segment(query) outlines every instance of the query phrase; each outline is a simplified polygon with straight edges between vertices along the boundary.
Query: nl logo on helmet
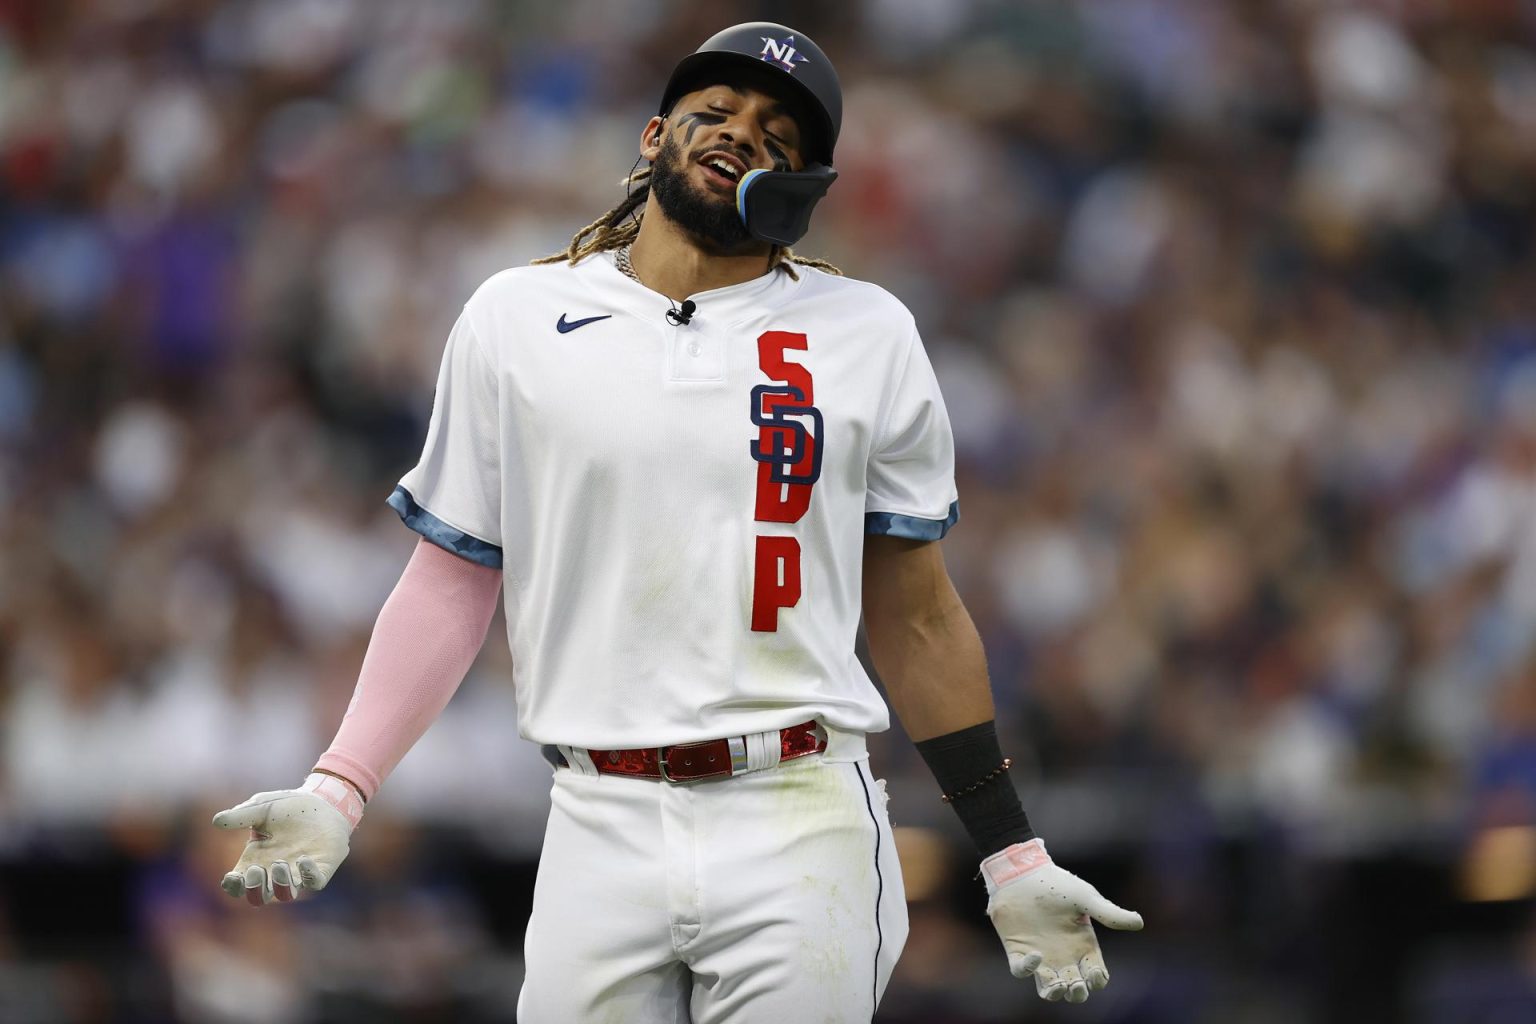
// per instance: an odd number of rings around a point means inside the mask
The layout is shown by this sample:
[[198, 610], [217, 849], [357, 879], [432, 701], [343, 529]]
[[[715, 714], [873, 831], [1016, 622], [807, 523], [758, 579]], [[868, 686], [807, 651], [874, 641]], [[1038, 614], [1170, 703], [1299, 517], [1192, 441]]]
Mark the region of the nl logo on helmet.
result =
[[795, 39], [793, 35], [782, 42], [769, 37], [761, 37], [766, 45], [760, 54], [760, 59], [777, 64], [789, 72], [795, 71], [795, 62], [807, 62], [808, 58], [797, 53], [794, 45]]

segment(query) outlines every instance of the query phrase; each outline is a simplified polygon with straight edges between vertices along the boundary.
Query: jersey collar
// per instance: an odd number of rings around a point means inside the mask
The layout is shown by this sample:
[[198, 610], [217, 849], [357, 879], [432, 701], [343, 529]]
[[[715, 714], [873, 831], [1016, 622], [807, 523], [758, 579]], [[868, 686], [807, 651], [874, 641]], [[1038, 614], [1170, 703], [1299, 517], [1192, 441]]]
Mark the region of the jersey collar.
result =
[[[790, 298], [801, 282], [780, 268], [775, 268], [763, 275], [745, 282], [695, 293], [689, 296], [697, 305], [693, 324], [710, 327], [727, 327], [779, 306]], [[584, 263], [591, 263], [601, 275], [604, 288], [612, 290], [615, 300], [640, 317], [665, 324], [665, 313], [676, 305], [667, 297], [630, 278], [619, 270], [613, 252], [602, 252], [591, 257]]]

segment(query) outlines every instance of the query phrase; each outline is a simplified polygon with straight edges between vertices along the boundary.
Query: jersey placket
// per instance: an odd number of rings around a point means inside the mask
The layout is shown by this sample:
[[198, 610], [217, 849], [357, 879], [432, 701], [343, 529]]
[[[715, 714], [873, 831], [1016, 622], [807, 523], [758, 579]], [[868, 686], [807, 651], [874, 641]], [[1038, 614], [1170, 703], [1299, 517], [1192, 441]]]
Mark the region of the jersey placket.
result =
[[725, 347], [724, 338], [709, 331], [706, 324], [700, 322], [702, 318], [697, 315], [688, 323], [667, 327], [667, 379], [671, 382], [704, 383], [725, 381]]

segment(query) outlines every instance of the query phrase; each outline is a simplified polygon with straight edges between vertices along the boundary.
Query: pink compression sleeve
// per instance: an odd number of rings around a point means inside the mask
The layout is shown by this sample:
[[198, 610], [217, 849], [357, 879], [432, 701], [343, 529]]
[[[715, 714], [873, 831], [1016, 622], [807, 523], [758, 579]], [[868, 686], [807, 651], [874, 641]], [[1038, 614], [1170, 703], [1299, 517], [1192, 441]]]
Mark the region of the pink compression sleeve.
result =
[[442, 711], [476, 658], [495, 610], [502, 580], [501, 571], [471, 563], [423, 539], [417, 546], [400, 579], [378, 616], [352, 699], [333, 742], [315, 768], [343, 776], [359, 786], [365, 798], [371, 799], [388, 775]]

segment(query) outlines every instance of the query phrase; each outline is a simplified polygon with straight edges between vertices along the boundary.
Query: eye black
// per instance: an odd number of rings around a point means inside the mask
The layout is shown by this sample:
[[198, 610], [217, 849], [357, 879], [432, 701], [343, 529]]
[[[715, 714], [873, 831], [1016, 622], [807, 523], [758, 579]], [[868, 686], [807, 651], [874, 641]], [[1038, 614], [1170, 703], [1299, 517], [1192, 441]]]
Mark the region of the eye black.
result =
[[698, 129], [701, 125], [715, 126], [724, 122], [725, 117], [715, 113], [697, 112], [691, 112], [679, 118], [680, 124], [686, 125], [685, 144], [690, 146]]

